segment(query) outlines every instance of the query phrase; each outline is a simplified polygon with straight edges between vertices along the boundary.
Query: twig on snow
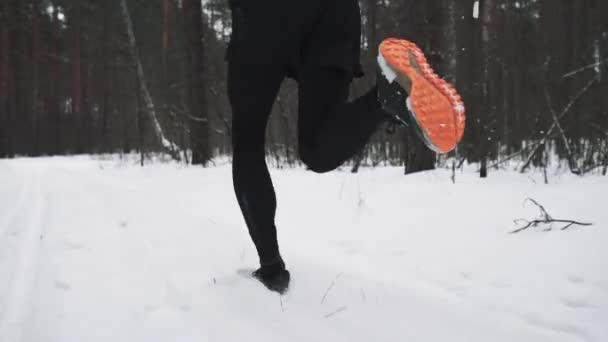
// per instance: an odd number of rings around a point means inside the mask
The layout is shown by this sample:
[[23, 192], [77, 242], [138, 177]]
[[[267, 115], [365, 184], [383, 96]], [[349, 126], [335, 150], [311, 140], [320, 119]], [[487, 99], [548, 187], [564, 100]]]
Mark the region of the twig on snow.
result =
[[326, 298], [331, 290], [335, 285], [336, 281], [343, 275], [343, 272], [342, 272], [338, 274], [329, 286], [326, 291], [323, 297], [322, 296], [321, 304], [323, 304]]
[[343, 306], [334, 311], [329, 313], [324, 316], [325, 318], [329, 318], [336, 314], [337, 314], [346, 310], [348, 308], [345, 306]]
[[[593, 223], [586, 223], [573, 220], [559, 219], [554, 219], [547, 211], [544, 206], [540, 204], [534, 199], [528, 198], [525, 202], [531, 202], [539, 208], [540, 212], [540, 216], [532, 221], [524, 219], [520, 219], [514, 220], [514, 224], [524, 224], [523, 226], [511, 232], [511, 234], [515, 234], [530, 228], [539, 226], [542, 224], [562, 223], [567, 224], [561, 228], [562, 231], [566, 230], [575, 225], [584, 226], [591, 226]], [[544, 230], [549, 232], [551, 229], [550, 227]]]

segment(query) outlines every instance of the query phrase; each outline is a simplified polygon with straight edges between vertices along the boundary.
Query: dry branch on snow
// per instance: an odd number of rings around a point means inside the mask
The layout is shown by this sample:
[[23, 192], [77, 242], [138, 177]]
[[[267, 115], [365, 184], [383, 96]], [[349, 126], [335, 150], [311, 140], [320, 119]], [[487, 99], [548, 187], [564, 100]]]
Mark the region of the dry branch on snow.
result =
[[541, 215], [537, 218], [531, 221], [524, 219], [518, 219], [514, 221], [517, 224], [523, 224], [523, 226], [511, 232], [513, 234], [518, 233], [527, 229], [543, 225], [547, 225], [549, 226], [543, 230], [545, 231], [551, 231], [552, 229], [551, 225], [554, 223], [558, 223], [565, 224], [561, 229], [562, 231], [570, 228], [575, 225], [584, 226], [591, 226], [593, 223], [586, 223], [573, 220], [561, 219], [556, 219], [551, 216], [544, 207], [535, 200], [530, 198], [525, 201], [527, 202], [531, 202], [539, 208]]

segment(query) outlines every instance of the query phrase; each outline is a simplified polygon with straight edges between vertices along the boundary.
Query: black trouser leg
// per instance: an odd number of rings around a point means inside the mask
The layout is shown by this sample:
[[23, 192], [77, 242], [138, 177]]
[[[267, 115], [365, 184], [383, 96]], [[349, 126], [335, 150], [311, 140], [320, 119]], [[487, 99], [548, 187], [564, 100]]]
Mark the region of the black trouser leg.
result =
[[299, 84], [299, 148], [301, 157], [310, 169], [316, 172], [327, 172], [333, 170], [349, 159], [365, 145], [371, 136], [386, 117], [378, 103], [375, 88], [352, 102], [348, 102], [349, 89], [352, 79], [350, 74], [342, 70], [312, 66], [301, 69]]
[[235, 193], [240, 206], [252, 239], [257, 249], [261, 264], [271, 264], [280, 258], [275, 224], [276, 198], [273, 186], [265, 160], [265, 135], [267, 123], [274, 102], [284, 76], [283, 70], [273, 66], [253, 66], [230, 63], [228, 74], [228, 94], [233, 114], [232, 138], [233, 142], [233, 180]]
[[[265, 159], [265, 134], [267, 122], [278, 91], [284, 77], [283, 69], [273, 66], [249, 66], [231, 63], [229, 67], [228, 82], [228, 93], [233, 112], [233, 179], [235, 192], [252, 239], [257, 249], [261, 264], [271, 264], [280, 258], [275, 223], [276, 197]], [[384, 116], [376, 99], [375, 88], [353, 102], [347, 102], [348, 94], [351, 78], [348, 73], [335, 69], [313, 68], [300, 74], [299, 87], [299, 143], [301, 157], [310, 168], [317, 172], [326, 172], [336, 168], [362, 148], [382, 121]]]

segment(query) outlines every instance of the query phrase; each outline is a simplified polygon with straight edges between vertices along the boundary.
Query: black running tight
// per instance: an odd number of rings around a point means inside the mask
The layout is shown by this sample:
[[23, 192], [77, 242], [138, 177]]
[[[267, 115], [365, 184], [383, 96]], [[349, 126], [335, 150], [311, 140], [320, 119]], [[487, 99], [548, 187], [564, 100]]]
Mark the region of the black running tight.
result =
[[[265, 138], [266, 128], [273, 104], [285, 75], [285, 69], [274, 65], [250, 65], [230, 63], [228, 75], [228, 93], [233, 112], [233, 182], [236, 195], [252, 239], [257, 249], [262, 265], [271, 264], [280, 258], [275, 224], [276, 198], [273, 186], [265, 160]], [[365, 95], [351, 102], [347, 102], [351, 77], [346, 71], [312, 66], [300, 68], [298, 86], [299, 100], [298, 137], [300, 157], [311, 170], [320, 173], [334, 170], [360, 150], [366, 143], [385, 117], [376, 98], [376, 90], [372, 89]]]

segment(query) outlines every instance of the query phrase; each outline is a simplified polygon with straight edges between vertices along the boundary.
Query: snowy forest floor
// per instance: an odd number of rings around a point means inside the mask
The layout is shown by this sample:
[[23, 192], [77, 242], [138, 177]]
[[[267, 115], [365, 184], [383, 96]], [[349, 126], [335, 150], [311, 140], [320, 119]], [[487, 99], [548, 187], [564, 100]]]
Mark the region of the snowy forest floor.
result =
[[[234, 197], [228, 163], [205, 169], [169, 164], [154, 164], [142, 168], [130, 163], [84, 157], [0, 160], [0, 342], [266, 341], [510, 341], [608, 341], [608, 177], [561, 174], [550, 175], [551, 185], [543, 184], [542, 175], [495, 172], [483, 181], [473, 171], [458, 173], [455, 185], [450, 180], [450, 172], [445, 169], [403, 177], [401, 168], [364, 169], [357, 175], [339, 171], [321, 176], [301, 169], [272, 170], [279, 201], [277, 220], [282, 252], [293, 276], [291, 291], [282, 297], [265, 290], [261, 285], [238, 274], [239, 270], [255, 268], [257, 260]], [[538, 200], [554, 217], [593, 222], [594, 226], [544, 232], [538, 228], [511, 235], [514, 219], [538, 217], [538, 208], [523, 202], [528, 197]]]

